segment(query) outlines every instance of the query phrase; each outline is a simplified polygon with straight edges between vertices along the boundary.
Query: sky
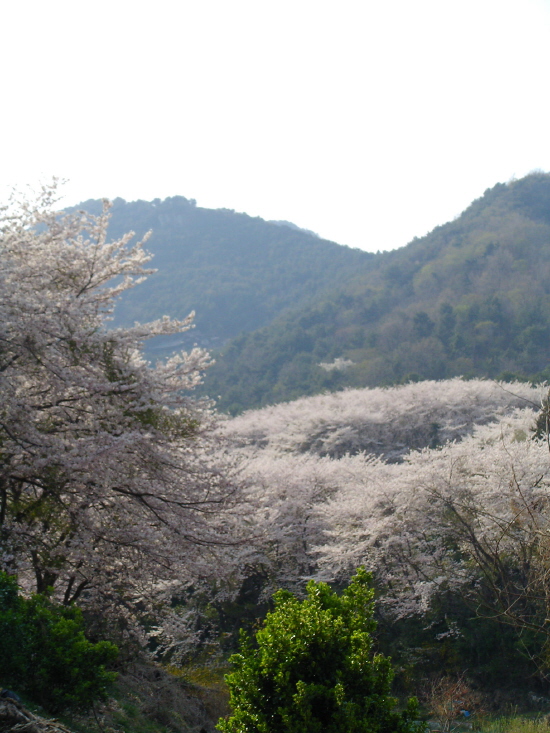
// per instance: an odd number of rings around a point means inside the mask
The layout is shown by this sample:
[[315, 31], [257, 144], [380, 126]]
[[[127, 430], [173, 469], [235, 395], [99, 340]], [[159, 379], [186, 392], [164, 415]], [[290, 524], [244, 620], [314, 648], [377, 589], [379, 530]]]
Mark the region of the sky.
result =
[[454, 218], [488, 188], [536, 170], [550, 171], [550, 0], [182, 0], [130, 1], [20, 0], [2, 4], [0, 15], [3, 30], [0, 63], [4, 70], [2, 89], [0, 193], [61, 177], [66, 205], [100, 197], [149, 200], [177, 195], [196, 199], [198, 206], [233, 209], [266, 219], [287, 220], [334, 241], [370, 251], [394, 249]]

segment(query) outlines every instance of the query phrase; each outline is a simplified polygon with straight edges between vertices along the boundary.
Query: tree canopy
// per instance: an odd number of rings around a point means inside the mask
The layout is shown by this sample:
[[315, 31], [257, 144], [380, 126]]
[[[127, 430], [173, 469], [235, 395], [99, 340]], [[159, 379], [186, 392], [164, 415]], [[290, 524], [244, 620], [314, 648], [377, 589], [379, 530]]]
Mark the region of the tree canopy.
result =
[[475, 685], [500, 689], [510, 686], [540, 685], [548, 667], [548, 539], [550, 535], [547, 494], [549, 483], [548, 445], [546, 440], [547, 386], [455, 379], [437, 382], [421, 382], [382, 389], [347, 390], [247, 412], [225, 423], [224, 432], [243, 459], [243, 472], [254, 507], [255, 552], [243, 558], [248, 568], [246, 623], [252, 623], [275, 589], [281, 587], [301, 595], [307, 578], [330, 580], [340, 586], [346, 583], [357, 566], [364, 565], [373, 573], [379, 594], [377, 635], [382, 649], [396, 660], [402, 692], [412, 681], [436, 674], [462, 674], [466, 668]]

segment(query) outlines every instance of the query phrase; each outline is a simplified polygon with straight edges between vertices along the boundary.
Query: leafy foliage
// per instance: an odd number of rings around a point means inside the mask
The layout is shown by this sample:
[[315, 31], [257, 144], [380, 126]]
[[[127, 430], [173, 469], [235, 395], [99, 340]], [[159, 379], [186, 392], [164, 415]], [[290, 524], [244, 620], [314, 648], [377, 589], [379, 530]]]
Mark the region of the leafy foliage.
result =
[[62, 607], [51, 602], [43, 595], [36, 595], [26, 598], [19, 596], [16, 579], [0, 572], [0, 681], [2, 685], [21, 691], [53, 713], [68, 707], [88, 708], [95, 700], [105, 699], [109, 688], [116, 677], [115, 673], [106, 669], [117, 657], [118, 651], [115, 645], [106, 641], [94, 643], [86, 639], [82, 614], [77, 607]]
[[275, 595], [275, 610], [268, 615], [263, 627], [256, 634], [257, 647], [243, 634], [240, 653], [230, 658], [236, 670], [227, 677], [234, 715], [218, 724], [219, 729], [228, 733], [248, 732], [269, 733], [348, 733], [371, 732], [402, 733], [418, 730], [415, 701], [411, 700], [403, 713], [395, 711], [396, 702], [390, 695], [392, 672], [389, 660], [372, 652], [373, 614], [373, 592], [369, 587], [369, 575], [360, 569], [340, 598], [325, 584], [311, 581], [307, 587], [307, 597], [303, 602], [282, 590]]

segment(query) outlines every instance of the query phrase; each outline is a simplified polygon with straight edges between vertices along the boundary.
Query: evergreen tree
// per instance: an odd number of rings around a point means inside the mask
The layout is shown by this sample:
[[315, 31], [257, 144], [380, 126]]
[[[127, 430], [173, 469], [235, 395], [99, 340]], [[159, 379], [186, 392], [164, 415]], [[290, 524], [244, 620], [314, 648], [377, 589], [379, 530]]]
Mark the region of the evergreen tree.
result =
[[243, 633], [240, 653], [230, 657], [236, 670], [227, 677], [234, 714], [217, 725], [225, 733], [407, 733], [419, 729], [416, 720], [416, 701], [412, 698], [403, 712], [396, 711], [396, 700], [389, 695], [393, 675], [390, 660], [372, 651], [372, 634], [376, 625], [373, 619], [374, 603], [369, 574], [361, 567], [340, 598], [327, 584], [310, 581], [307, 587], [307, 599], [300, 601], [287, 591], [275, 593], [275, 610], [268, 615], [263, 627], [256, 635], [256, 647]]

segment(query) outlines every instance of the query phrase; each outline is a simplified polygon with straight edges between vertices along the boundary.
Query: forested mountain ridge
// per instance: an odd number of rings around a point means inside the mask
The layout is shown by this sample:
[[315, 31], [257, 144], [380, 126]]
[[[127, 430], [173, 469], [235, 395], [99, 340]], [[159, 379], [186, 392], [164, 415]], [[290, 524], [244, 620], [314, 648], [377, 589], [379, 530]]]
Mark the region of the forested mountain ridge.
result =
[[[109, 231], [110, 236], [117, 237], [132, 229], [139, 237], [152, 230], [145, 248], [154, 255], [150, 265], [158, 271], [136, 289], [124, 293], [115, 313], [115, 325], [131, 325], [134, 321], [145, 322], [167, 315], [183, 319], [194, 309], [196, 327], [185, 343], [198, 342], [202, 346], [216, 347], [242, 332], [254, 330], [266, 325], [288, 308], [304, 305], [321, 291], [347, 280], [354, 273], [368, 268], [374, 259], [372, 254], [333, 243], [287, 222], [269, 222], [225, 209], [215, 210], [197, 207], [194, 201], [178, 196], [163, 200], [127, 202], [120, 198], [113, 201]], [[91, 199], [74, 208], [99, 213], [102, 203]]]
[[274, 403], [345, 386], [357, 387], [396, 384], [410, 380], [447, 378], [460, 375], [469, 377], [530, 376], [547, 377], [545, 370], [550, 362], [550, 174], [534, 173], [522, 179], [494, 186], [457, 218], [401, 249], [376, 255], [369, 268], [355, 273], [347, 282], [321, 294], [314, 302], [284, 315], [260, 331], [239, 336], [224, 349], [206, 379], [206, 392], [218, 398], [219, 408], [235, 413], [245, 408]]

